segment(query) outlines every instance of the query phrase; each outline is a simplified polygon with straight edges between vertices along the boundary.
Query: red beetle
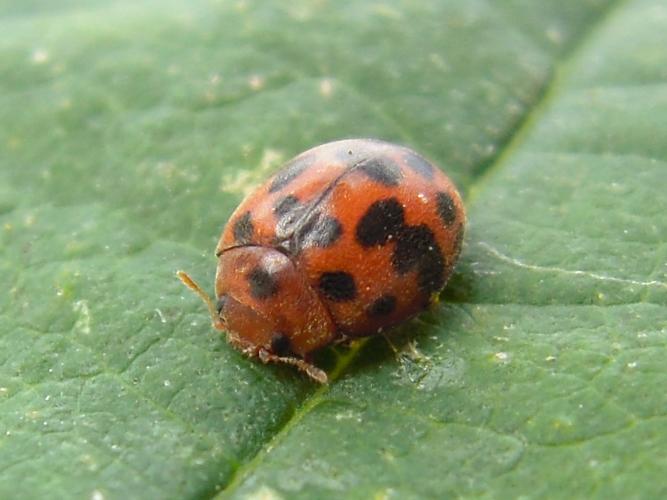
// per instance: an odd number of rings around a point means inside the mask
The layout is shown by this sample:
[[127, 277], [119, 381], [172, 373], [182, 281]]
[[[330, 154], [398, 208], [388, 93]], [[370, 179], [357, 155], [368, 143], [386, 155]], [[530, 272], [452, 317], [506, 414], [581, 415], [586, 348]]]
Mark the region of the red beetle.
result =
[[258, 357], [264, 362], [277, 362], [295, 365], [316, 381], [326, 384], [327, 374], [310, 362], [313, 351], [333, 343], [376, 334], [413, 316], [426, 308], [435, 300], [450, 276], [459, 255], [464, 232], [465, 212], [460, 196], [450, 179], [431, 163], [408, 148], [373, 139], [349, 139], [325, 144], [301, 153], [245, 199], [233, 213], [217, 245], [216, 303], [184, 272], [178, 271], [179, 278], [208, 304], [214, 327], [226, 331], [232, 345], [251, 357]]

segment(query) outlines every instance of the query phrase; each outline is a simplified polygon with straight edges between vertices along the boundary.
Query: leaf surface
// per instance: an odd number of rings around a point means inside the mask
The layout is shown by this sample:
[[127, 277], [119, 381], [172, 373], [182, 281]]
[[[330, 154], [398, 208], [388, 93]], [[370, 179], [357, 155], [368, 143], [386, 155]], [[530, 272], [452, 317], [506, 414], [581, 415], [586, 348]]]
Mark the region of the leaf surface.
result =
[[[33, 2], [0, 2], [0, 266], [6, 286], [0, 304], [0, 496], [100, 498], [248, 496], [300, 497], [549, 496], [661, 496], [667, 439], [664, 358], [667, 323], [666, 171], [667, 153], [667, 11], [659, 0], [564, 2], [293, 2], [280, 6], [264, 2]], [[391, 339], [401, 352], [395, 356], [383, 338], [323, 354], [322, 362], [336, 380], [328, 387], [315, 387], [290, 369], [248, 361], [211, 330], [202, 305], [173, 278], [181, 267], [208, 284], [214, 275], [213, 247], [226, 219], [243, 195], [291, 156], [317, 143], [351, 136], [375, 136], [409, 145], [441, 164], [466, 194], [470, 224], [461, 263], [439, 306], [399, 329]]]

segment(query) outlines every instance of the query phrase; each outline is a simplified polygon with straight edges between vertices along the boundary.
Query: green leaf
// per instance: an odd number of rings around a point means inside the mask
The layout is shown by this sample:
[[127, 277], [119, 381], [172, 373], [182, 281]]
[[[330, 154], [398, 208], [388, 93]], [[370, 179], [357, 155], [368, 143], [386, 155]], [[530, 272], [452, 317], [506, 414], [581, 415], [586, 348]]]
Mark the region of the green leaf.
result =
[[[667, 85], [667, 11], [660, 0], [533, 2], [520, 1], [364, 2], [76, 1], [0, 2], [0, 264], [6, 291], [0, 295], [0, 498], [119, 498], [312, 497], [664, 497], [667, 437], [664, 357], [667, 327]], [[214, 271], [213, 248], [227, 217], [243, 196], [285, 160], [311, 145], [351, 136], [374, 136], [407, 144], [440, 163], [465, 192], [470, 220], [462, 260], [439, 306], [395, 331], [396, 355], [382, 337], [324, 353], [321, 360], [334, 382], [318, 388], [288, 367], [268, 366], [244, 358], [211, 329], [204, 307], [174, 278], [175, 269], [186, 269], [211, 288]]]

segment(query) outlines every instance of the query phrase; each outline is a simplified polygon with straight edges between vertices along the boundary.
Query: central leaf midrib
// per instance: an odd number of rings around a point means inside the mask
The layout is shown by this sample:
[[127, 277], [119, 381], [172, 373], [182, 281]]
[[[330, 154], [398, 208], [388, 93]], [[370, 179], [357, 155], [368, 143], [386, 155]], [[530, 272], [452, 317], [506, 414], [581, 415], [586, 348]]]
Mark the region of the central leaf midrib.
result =
[[[559, 85], [567, 76], [570, 63], [574, 61], [582, 49], [593, 36], [628, 0], [617, 0], [606, 8], [594, 23], [573, 40], [568, 50], [559, 57], [555, 58], [550, 78], [543, 84], [534, 104], [507, 134], [505, 140], [501, 142], [496, 154], [488, 160], [480, 163], [480, 167], [472, 175], [473, 182], [469, 184], [466, 191], [469, 193], [467, 201], [468, 208], [474, 204], [484, 186], [495, 173], [506, 165], [510, 156], [516, 151], [558, 95]], [[274, 448], [323, 398], [329, 389], [326, 385], [319, 388], [303, 401], [286, 421], [258, 451], [236, 469], [223, 490], [213, 490], [210, 495], [202, 495], [202, 498], [211, 498], [221, 495], [230, 495], [260, 463], [269, 450]], [[330, 383], [334, 383], [351, 363], [355, 360], [366, 340], [362, 340], [339, 359], [330, 376]]]

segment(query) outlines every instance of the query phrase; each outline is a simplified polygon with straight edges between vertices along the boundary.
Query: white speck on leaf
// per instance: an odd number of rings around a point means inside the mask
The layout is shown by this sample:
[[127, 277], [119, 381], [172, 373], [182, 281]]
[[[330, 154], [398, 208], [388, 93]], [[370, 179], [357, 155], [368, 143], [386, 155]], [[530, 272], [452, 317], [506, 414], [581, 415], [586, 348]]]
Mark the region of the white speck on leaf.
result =
[[49, 53], [45, 49], [41, 48], [36, 48], [31, 55], [31, 62], [35, 64], [41, 64], [46, 63], [49, 59]]
[[33, 214], [29, 214], [25, 216], [24, 221], [24, 225], [27, 227], [33, 226], [36, 221], [36, 216]]
[[247, 500], [278, 500], [282, 498], [278, 492], [267, 486], [263, 485], [258, 489], [251, 493], [246, 496]]
[[265, 83], [265, 79], [261, 76], [255, 74], [250, 77], [248, 81], [248, 85], [249, 85], [251, 89], [256, 91], [261, 89], [263, 88]]
[[85, 334], [90, 334], [91, 329], [90, 326], [90, 322], [91, 318], [87, 300], [79, 300], [73, 303], [73, 311], [79, 315], [79, 317], [74, 325], [74, 329], [80, 331]]
[[506, 363], [510, 361], [511, 356], [506, 352], [499, 352], [495, 353], [494, 358], [498, 361], [502, 363]]
[[329, 78], [325, 78], [320, 81], [319, 88], [320, 93], [323, 97], [328, 98], [332, 95], [334, 88], [333, 81]]
[[359, 413], [352, 410], [347, 410], [347, 411], [335, 414], [335, 418], [337, 421], [346, 420], [353, 420], [359, 423], [361, 423], [363, 420], [360, 414]]
[[166, 323], [167, 321], [164, 315], [160, 309], [158, 308], [155, 309], [155, 310], [158, 315], [162, 324]]
[[90, 500], [104, 500], [105, 498], [102, 492], [98, 490], [94, 490], [91, 494]]

